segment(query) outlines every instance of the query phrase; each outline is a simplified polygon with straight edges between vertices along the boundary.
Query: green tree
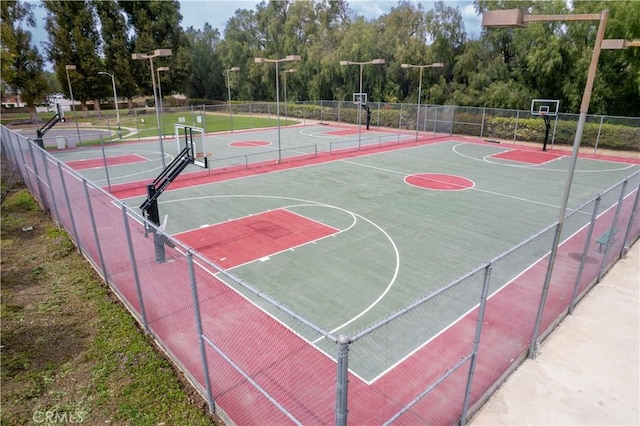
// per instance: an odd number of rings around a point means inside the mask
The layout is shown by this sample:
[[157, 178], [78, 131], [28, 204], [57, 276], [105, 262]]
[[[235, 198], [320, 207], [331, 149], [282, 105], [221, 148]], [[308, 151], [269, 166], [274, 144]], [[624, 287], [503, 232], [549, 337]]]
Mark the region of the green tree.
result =
[[[104, 55], [102, 71], [113, 74], [116, 85], [116, 90], [119, 97], [126, 97], [129, 102], [129, 108], [133, 108], [132, 98], [136, 90], [136, 83], [132, 73], [131, 54], [131, 45], [128, 35], [129, 27], [119, 3], [113, 0], [91, 0], [100, 20], [100, 33], [102, 40], [102, 50]], [[102, 88], [108, 88], [108, 93], [112, 93], [112, 83], [108, 77], [102, 76]]]
[[44, 62], [37, 49], [31, 43], [32, 37], [30, 32], [20, 27], [23, 22], [29, 26], [35, 26], [31, 5], [20, 3], [16, 1], [6, 1], [1, 3], [2, 31], [2, 47], [3, 51], [2, 58], [2, 78], [14, 94], [19, 95], [22, 102], [26, 103], [34, 121], [38, 121], [36, 106], [44, 100], [48, 89], [48, 85], [43, 73]]
[[[99, 111], [99, 99], [108, 93], [103, 81], [103, 77], [96, 74], [104, 68], [101, 58], [97, 55], [101, 50], [101, 43], [100, 36], [97, 30], [98, 26], [97, 16], [93, 4], [89, 1], [59, 1], [47, 0], [43, 3], [47, 11], [46, 26], [49, 38], [46, 49], [49, 58], [54, 64], [55, 72], [60, 82], [67, 82], [67, 72], [75, 100], [81, 101], [83, 116], [87, 117], [87, 101], [91, 99], [94, 103], [94, 108]], [[66, 70], [67, 65], [74, 65], [76, 70]], [[69, 84], [63, 84], [66, 91]]]
[[440, 62], [444, 63], [444, 69], [441, 71], [447, 80], [451, 80], [456, 57], [463, 52], [467, 36], [462, 18], [458, 8], [453, 8], [445, 5], [442, 0], [435, 3], [433, 9], [425, 13], [425, 26], [428, 39], [433, 42], [430, 44], [431, 55], [434, 62]]
[[[188, 90], [191, 72], [191, 57], [189, 41], [180, 25], [182, 18], [180, 11], [180, 3], [176, 0], [137, 0], [118, 2], [125, 13], [132, 32], [131, 41], [131, 51], [135, 53], [151, 54], [155, 49], [172, 49], [172, 56], [154, 59], [154, 67], [167, 66], [171, 69], [162, 85], [163, 93], [170, 93], [177, 92], [185, 94]], [[132, 62], [132, 73], [139, 88], [139, 93], [148, 93], [153, 94], [149, 62], [141, 60]]]
[[2, 55], [0, 55], [0, 70], [3, 81], [8, 82], [14, 77], [15, 70], [13, 68], [13, 64], [15, 59], [18, 55], [16, 51], [18, 42], [17, 37], [16, 30], [20, 28], [21, 22], [31, 27], [35, 26], [35, 20], [32, 9], [33, 5], [29, 3], [20, 2], [12, 0], [9, 0], [0, 2], [0, 46], [2, 49]]
[[218, 44], [218, 53], [225, 70], [235, 66], [240, 68], [239, 72], [234, 73], [234, 81], [241, 81], [236, 90], [240, 99], [249, 100], [255, 99], [255, 95], [258, 85], [258, 77], [261, 71], [253, 65], [253, 58], [259, 53], [260, 47], [260, 40], [257, 27], [257, 19], [254, 12], [246, 9], [237, 9], [233, 17], [228, 20], [225, 30], [225, 38]]
[[[340, 45], [337, 49], [338, 59], [356, 62], [367, 62], [371, 60], [381, 58], [388, 62], [391, 58], [389, 52], [384, 50], [384, 45], [379, 45], [374, 42], [382, 30], [383, 25], [378, 22], [369, 23], [360, 18], [346, 29]], [[368, 93], [368, 101], [385, 101], [384, 82], [385, 71], [389, 64], [381, 65], [366, 65], [362, 67], [362, 93]], [[338, 84], [334, 91], [338, 99], [345, 100], [352, 100], [352, 93], [360, 92], [360, 77], [361, 67], [356, 65], [341, 66], [341, 82], [345, 84]]]
[[225, 73], [217, 51], [217, 47], [220, 42], [219, 30], [212, 28], [210, 24], [205, 23], [203, 30], [196, 30], [191, 27], [186, 31], [186, 35], [189, 40], [191, 47], [191, 77], [189, 89], [189, 96], [197, 98], [210, 99], [223, 99], [225, 92]]
[[397, 7], [391, 9], [390, 13], [379, 18], [379, 23], [383, 31], [379, 38], [379, 44], [384, 45], [385, 56], [395, 58], [387, 66], [387, 70], [384, 100], [392, 102], [398, 100], [412, 102], [416, 102], [419, 86], [418, 71], [400, 68], [402, 63], [420, 65], [432, 62], [429, 48], [427, 44], [427, 37], [425, 23], [425, 14], [421, 4], [415, 4], [408, 1], [400, 1]]

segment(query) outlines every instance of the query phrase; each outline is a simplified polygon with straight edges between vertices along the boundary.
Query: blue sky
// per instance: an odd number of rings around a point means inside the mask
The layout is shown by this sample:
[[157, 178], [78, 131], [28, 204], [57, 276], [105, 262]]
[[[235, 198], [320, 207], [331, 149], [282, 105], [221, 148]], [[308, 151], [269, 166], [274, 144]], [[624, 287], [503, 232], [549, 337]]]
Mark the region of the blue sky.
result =
[[[234, 15], [236, 10], [241, 9], [255, 10], [255, 6], [261, 2], [257, 0], [237, 0], [233, 1], [223, 0], [181, 0], [182, 27], [186, 29], [190, 26], [201, 30], [207, 22], [220, 31], [221, 36], [223, 36], [227, 21]], [[350, 8], [360, 16], [370, 19], [374, 19], [384, 14], [389, 13], [392, 8], [397, 7], [398, 1], [384, 0], [380, 1], [370, 0], [352, 0], [348, 2]], [[444, 0], [447, 6], [459, 9], [464, 21], [466, 31], [469, 37], [477, 38], [481, 30], [481, 17], [476, 15], [473, 6], [473, 0]], [[34, 42], [41, 53], [44, 52], [40, 42], [46, 41], [47, 37], [44, 24], [45, 13], [43, 7], [35, 7], [37, 28], [31, 30]], [[421, 3], [427, 11], [433, 7], [434, 1], [414, 1], [414, 3]], [[32, 0], [31, 3], [40, 6], [40, 0]], [[49, 71], [51, 66], [46, 66]]]

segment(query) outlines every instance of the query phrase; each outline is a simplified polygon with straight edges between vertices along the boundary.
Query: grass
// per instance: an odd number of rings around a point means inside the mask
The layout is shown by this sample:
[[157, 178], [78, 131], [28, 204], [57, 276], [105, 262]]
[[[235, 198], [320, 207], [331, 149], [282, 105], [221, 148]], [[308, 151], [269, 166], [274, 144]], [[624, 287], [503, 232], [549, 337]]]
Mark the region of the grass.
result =
[[2, 251], [1, 326], [2, 355], [0, 424], [12, 425], [42, 423], [47, 415], [49, 423], [120, 424], [135, 425], [200, 425], [223, 424], [209, 414], [204, 401], [186, 382], [145, 334], [138, 327], [136, 322], [77, 250], [67, 234], [58, 228], [22, 185], [18, 184], [10, 190], [2, 205], [1, 247]]
[[[268, 127], [276, 127], [278, 123], [277, 119], [259, 116], [250, 116], [234, 115], [232, 124], [228, 115], [215, 113], [209, 113], [202, 115], [198, 112], [192, 113], [188, 111], [163, 113], [160, 118], [162, 125], [162, 131], [163, 135], [174, 135], [174, 124], [182, 124], [190, 126], [203, 128], [207, 132], [212, 132], [229, 131], [233, 123], [233, 130], [237, 130]], [[121, 113], [121, 126], [132, 129], [136, 129], [137, 133], [129, 138], [134, 139], [148, 137], [158, 137], [158, 132], [157, 119], [155, 113], [147, 113], [145, 114], [124, 117]], [[296, 124], [296, 120], [288, 120], [280, 119], [281, 126]], [[198, 116], [202, 122], [197, 122]]]
[[[255, 115], [250, 116], [240, 115], [234, 115], [232, 124], [228, 114], [209, 112], [203, 115], [199, 110], [193, 111], [167, 112], [160, 115], [161, 126], [163, 135], [174, 135], [174, 124], [183, 124], [203, 128], [208, 132], [216, 132], [247, 129], [269, 127], [274, 127], [278, 125], [277, 119]], [[158, 136], [158, 120], [153, 108], [148, 109], [119, 110], [120, 122], [123, 137], [131, 131], [136, 133], [124, 139], [135, 139]], [[90, 123], [96, 128], [109, 128], [115, 133], [117, 126], [115, 111], [105, 110], [102, 117], [96, 117], [92, 111], [89, 118], [82, 118], [80, 113], [75, 114], [66, 112], [67, 125], [71, 125], [75, 120], [79, 123]], [[24, 113], [3, 113], [0, 119], [1, 124], [6, 125], [12, 122], [31, 118], [30, 114]], [[38, 115], [43, 124], [52, 117], [54, 113], [39, 113]], [[281, 118], [280, 122], [282, 126], [296, 124], [298, 121]], [[83, 145], [99, 144], [99, 140], [93, 141], [83, 141]], [[113, 139], [119, 137], [114, 134]]]

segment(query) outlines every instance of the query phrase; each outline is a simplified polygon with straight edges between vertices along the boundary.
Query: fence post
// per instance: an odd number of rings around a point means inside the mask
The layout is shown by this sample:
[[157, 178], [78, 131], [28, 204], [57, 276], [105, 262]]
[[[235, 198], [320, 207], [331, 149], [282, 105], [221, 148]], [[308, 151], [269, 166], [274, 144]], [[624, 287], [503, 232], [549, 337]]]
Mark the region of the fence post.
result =
[[482, 119], [480, 135], [479, 137], [482, 138], [483, 136], [484, 125], [485, 121], [486, 107], [483, 107], [482, 115]]
[[604, 116], [601, 116], [600, 124], [599, 127], [595, 144], [594, 149], [594, 154], [596, 154], [597, 149], [601, 132], [601, 131], [603, 124]]
[[105, 264], [101, 247], [94, 214], [93, 212], [91, 200], [88, 188], [88, 184], [86, 178], [83, 178], [82, 181], [87, 202], [89, 216], [91, 220], [93, 234], [97, 249], [100, 262], [100, 267], [102, 268], [104, 280], [106, 284], [110, 287]]
[[[5, 130], [6, 137], [8, 140], [8, 145], [10, 149], [17, 172], [20, 177], [22, 182], [26, 183], [25, 177], [22, 169], [19, 165], [18, 157], [15, 151], [20, 147], [18, 142], [18, 148], [15, 147], [12, 135], [13, 132], [10, 132], [7, 128], [3, 127], [6, 131]], [[16, 134], [14, 134], [19, 141], [19, 136]]]
[[466, 426], [466, 420], [475, 369], [482, 330], [483, 326], [490, 281], [492, 269], [492, 265], [488, 264], [485, 269], [480, 305], [478, 315], [475, 335], [473, 344], [472, 355], [470, 364], [468, 377], [464, 399], [460, 422], [460, 426]]
[[544, 283], [534, 327], [533, 333], [529, 348], [529, 358], [534, 359], [537, 354], [538, 346], [539, 342], [537, 341], [540, 323], [541, 323], [545, 306], [556, 256], [561, 236], [562, 223], [558, 221], [554, 235], [551, 252], [549, 256], [549, 261], [545, 277]]
[[56, 221], [60, 224], [61, 223], [60, 216], [57, 205], [56, 198], [47, 165], [47, 153], [43, 150], [41, 151], [42, 157], [43, 165], [48, 186], [53, 206], [53, 210], [55, 214]]
[[31, 157], [33, 164], [33, 170], [36, 182], [38, 195], [39, 200], [40, 204], [48, 208], [50, 206], [45, 206], [45, 200], [43, 194], [43, 189], [42, 189], [40, 177], [35, 156], [33, 149], [34, 144], [30, 140], [28, 144], [31, 155]]
[[140, 306], [140, 312], [143, 325], [145, 332], [149, 332], [148, 322], [147, 322], [143, 296], [141, 290], [137, 264], [135, 256], [135, 251], [133, 247], [127, 213], [126, 210], [126, 206], [122, 203], [121, 208], [123, 220], [129, 251], [136, 290], [136, 291]]
[[77, 230], [73, 213], [72, 206], [71, 206], [65, 181], [62, 169], [62, 165], [58, 160], [57, 164], [60, 178], [63, 189], [64, 196], [65, 198], [74, 235], [73, 236], [75, 239], [78, 253], [82, 253], [81, 244]]
[[[611, 229], [615, 229], [617, 222], [622, 206], [625, 191], [628, 183], [628, 178], [623, 183], [613, 220], [611, 225]], [[612, 233], [610, 237], [607, 241], [603, 255], [603, 257], [597, 281], [599, 283], [603, 277], [605, 270], [609, 251], [613, 237]]]
[[140, 131], [138, 119], [138, 115], [136, 110], [134, 108], [134, 114], [136, 125], [137, 134], [138, 140], [139, 141], [141, 140], [140, 135]]
[[640, 184], [637, 189], [636, 195], [630, 218], [625, 235], [623, 241], [623, 248], [620, 255], [620, 258], [625, 258], [629, 248], [627, 245], [635, 217], [636, 211], [638, 207], [640, 198]]
[[194, 310], [197, 333], [198, 333], [199, 348], [201, 357], [207, 402], [209, 406], [209, 411], [212, 415], [215, 411], [214, 403], [211, 390], [210, 377], [203, 337], [203, 331], [197, 290], [192, 251], [190, 248], [187, 252], [187, 261], [188, 265], [190, 282], [192, 293], [192, 298], [194, 306]]
[[[31, 173], [29, 173], [29, 168], [27, 167], [27, 163], [25, 157], [24, 150], [20, 143], [20, 136], [16, 135], [18, 139], [18, 146], [20, 154], [22, 160], [22, 164], [24, 169], [24, 173], [27, 179], [23, 182], [28, 186], [31, 191], [35, 191], [31, 182]], [[25, 139], [24, 145], [30, 147], [31, 143], [29, 139]]]
[[423, 122], [422, 131], [426, 133], [428, 131], [427, 128], [428, 121], [429, 105], [424, 105], [424, 111], [425, 109], [423, 116]]
[[103, 159], [103, 164], [104, 162], [106, 176], [109, 192], [111, 192], [110, 179], [108, 169], [108, 165], [106, 157], [104, 146], [103, 136], [104, 135], [100, 134], [100, 142]]
[[578, 293], [580, 282], [581, 281], [589, 247], [594, 229], [601, 200], [601, 196], [599, 194], [595, 201], [595, 203], [584, 247], [580, 262], [578, 273], [572, 294], [568, 310], [568, 314], [571, 315], [575, 307], [576, 299]]
[[437, 128], [438, 110], [438, 106], [434, 107], [434, 130], [433, 132], [434, 138], [437, 132]]
[[519, 121], [519, 114], [520, 110], [517, 110], [516, 119], [514, 130], [513, 142], [515, 145], [517, 138], [517, 133]]
[[338, 349], [337, 372], [336, 395], [336, 416], [335, 420], [336, 426], [346, 426], [347, 422], [348, 402], [347, 403], [348, 387], [348, 356], [350, 340], [348, 336], [344, 335], [339, 335], [337, 340], [339, 345]]
[[[207, 131], [206, 126], [206, 107], [204, 102], [202, 105], [202, 118], [203, 124], [202, 122], [203, 131], [206, 135]], [[230, 106], [231, 108], [231, 103]]]

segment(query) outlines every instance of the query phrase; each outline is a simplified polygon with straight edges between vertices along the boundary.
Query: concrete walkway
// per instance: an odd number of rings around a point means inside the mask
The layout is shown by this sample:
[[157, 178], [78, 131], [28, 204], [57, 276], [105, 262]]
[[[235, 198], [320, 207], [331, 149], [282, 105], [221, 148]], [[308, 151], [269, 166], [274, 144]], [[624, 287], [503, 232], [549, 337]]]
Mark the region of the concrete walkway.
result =
[[640, 425], [640, 243], [636, 242], [625, 259], [618, 262], [605, 276], [602, 280], [540, 347], [536, 360], [526, 360], [491, 398], [471, 421], [471, 425]]

